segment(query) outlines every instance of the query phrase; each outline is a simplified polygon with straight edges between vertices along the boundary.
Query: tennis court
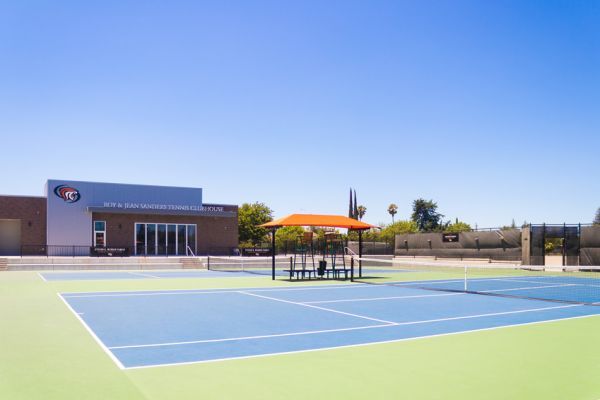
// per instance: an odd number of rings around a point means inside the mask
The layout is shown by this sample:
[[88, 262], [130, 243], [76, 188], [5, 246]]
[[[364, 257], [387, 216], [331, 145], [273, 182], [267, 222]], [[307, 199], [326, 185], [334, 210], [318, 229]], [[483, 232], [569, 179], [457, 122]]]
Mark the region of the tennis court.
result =
[[[93, 280], [123, 280], [160, 279], [206, 278], [216, 278], [235, 277], [239, 275], [224, 272], [214, 271], [192, 270], [161, 271], [151, 270], [141, 270], [137, 271], [88, 271], [66, 272], [44, 272], [39, 274], [44, 281], [64, 281]], [[245, 278], [253, 275], [247, 274], [243, 274]]]
[[[600, 314], [600, 306], [482, 295], [460, 292], [429, 290], [416, 287], [415, 282], [402, 282], [397, 284], [375, 285], [365, 283], [274, 288], [181, 290], [121, 292], [65, 293], [60, 296], [119, 367], [126, 369], [203, 362], [291, 353], [405, 340], [566, 319], [580, 318]], [[494, 281], [495, 290], [529, 290], [531, 283], [508, 278], [503, 281]], [[554, 290], [555, 282], [536, 281], [536, 287]]]

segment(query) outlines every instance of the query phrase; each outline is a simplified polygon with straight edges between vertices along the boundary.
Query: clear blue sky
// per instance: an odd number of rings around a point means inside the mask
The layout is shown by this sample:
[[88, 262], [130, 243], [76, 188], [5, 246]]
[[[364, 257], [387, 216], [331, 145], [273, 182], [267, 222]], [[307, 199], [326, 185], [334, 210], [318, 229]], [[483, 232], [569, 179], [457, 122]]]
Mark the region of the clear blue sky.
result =
[[408, 218], [414, 198], [435, 199], [442, 214], [484, 227], [520, 222], [589, 222], [600, 204], [600, 1], [255, 1], [231, 2], [213, 1], [12, 1], [0, 3], [0, 193], [40, 195], [46, 178], [204, 187], [205, 202], [266, 202], [279, 217], [292, 212], [346, 213], [349, 186], [356, 188], [359, 202], [367, 207], [366, 222], [390, 222], [386, 208], [392, 201], [400, 206], [397, 218]]

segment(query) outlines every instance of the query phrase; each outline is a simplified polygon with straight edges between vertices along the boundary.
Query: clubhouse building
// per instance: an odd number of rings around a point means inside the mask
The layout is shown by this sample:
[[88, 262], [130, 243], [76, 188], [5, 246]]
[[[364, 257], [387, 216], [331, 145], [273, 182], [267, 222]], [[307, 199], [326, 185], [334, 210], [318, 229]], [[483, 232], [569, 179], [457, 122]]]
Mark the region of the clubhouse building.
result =
[[228, 253], [238, 246], [238, 232], [237, 205], [202, 204], [202, 188], [154, 186], [58, 180], [47, 180], [44, 197], [20, 196], [0, 196], [0, 255], [99, 256], [181, 256], [214, 253]]

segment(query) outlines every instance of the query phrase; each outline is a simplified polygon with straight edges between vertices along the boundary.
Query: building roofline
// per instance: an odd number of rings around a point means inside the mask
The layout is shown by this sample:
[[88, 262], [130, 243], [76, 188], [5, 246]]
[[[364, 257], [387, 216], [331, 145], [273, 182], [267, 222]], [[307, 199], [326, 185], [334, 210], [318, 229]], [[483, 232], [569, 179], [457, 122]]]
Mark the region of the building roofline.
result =
[[19, 198], [40, 198], [45, 199], [48, 197], [46, 196], [25, 195], [18, 195], [4, 194], [0, 194], [0, 198], [4, 197]]
[[46, 180], [46, 185], [50, 181], [55, 181], [59, 182], [63, 181], [66, 182], [79, 183], [96, 184], [119, 185], [149, 187], [168, 188], [179, 189], [183, 189], [204, 190], [200, 187], [178, 186], [143, 184], [124, 183], [116, 182], [108, 182], [88, 181], [64, 179], [58, 179], [50, 178]]
[[202, 206], [216, 206], [233, 207], [240, 207], [236, 204], [232, 204], [214, 203], [204, 203], [203, 201]]

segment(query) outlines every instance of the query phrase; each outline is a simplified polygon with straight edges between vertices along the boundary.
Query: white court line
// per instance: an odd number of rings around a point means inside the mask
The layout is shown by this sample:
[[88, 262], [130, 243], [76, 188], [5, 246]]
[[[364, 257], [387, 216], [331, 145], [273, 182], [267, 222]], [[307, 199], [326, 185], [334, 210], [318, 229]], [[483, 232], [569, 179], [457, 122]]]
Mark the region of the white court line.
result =
[[[542, 280], [543, 281], [537, 280], [527, 280], [517, 277], [513, 279], [507, 278], [498, 278], [495, 280], [510, 282], [520, 282], [527, 283], [542, 284], [546, 283]], [[551, 277], [544, 277], [540, 276], [539, 278], [541, 278], [546, 279]], [[548, 282], [548, 284], [553, 284], [552, 282]], [[528, 279], [531, 278], [536, 278], [534, 277], [528, 277]], [[478, 279], [474, 279], [472, 280], [476, 280]]]
[[[479, 318], [502, 315], [507, 315], [549, 310], [576, 307], [582, 306], [577, 304], [575, 305], [565, 305], [519, 310], [481, 314], [434, 319], [413, 321], [401, 322], [396, 323], [392, 322], [380, 325], [365, 326], [350, 328], [344, 328], [325, 330], [309, 331], [278, 334], [254, 336], [230, 338], [198, 340], [193, 341], [171, 342], [136, 345], [113, 346], [108, 348], [112, 350], [117, 349], [141, 348], [171, 346], [197, 344], [214, 343], [233, 341], [264, 339], [291, 336], [308, 335], [334, 332], [338, 332], [379, 328], [397, 326], [403, 326], [425, 324], [458, 320]], [[284, 301], [283, 302], [307, 306], [307, 304]], [[268, 299], [279, 301], [279, 299], [267, 298]], [[324, 309], [328, 311], [338, 311], [336, 310]], [[353, 316], [357, 316], [354, 314], [347, 314]], [[266, 296], [258, 296], [264, 298]]]
[[144, 277], [148, 277], [156, 279], [160, 279], [162, 278], [154, 275], [153, 275], [145, 273], [137, 272], [132, 272], [128, 271], [127, 273], [131, 275], [135, 275]]
[[230, 293], [235, 293], [240, 292], [236, 290], [226, 291], [215, 290], [213, 291], [208, 290], [204, 291], [186, 291], [182, 290], [181, 292], [158, 292], [152, 293], [140, 292], [138, 293], [134, 292], [130, 293], [108, 294], [82, 295], [69, 295], [64, 297], [69, 298], [85, 298], [108, 297], [128, 297], [151, 296], [158, 296], [181, 295], [194, 295]]
[[84, 327], [101, 348], [117, 366], [117, 367], [121, 369], [125, 369], [124, 365], [117, 358], [104, 344], [94, 332], [81, 317], [71, 306], [62, 295], [58, 293], [59, 298], [60, 298], [77, 319], [81, 322]]
[[505, 289], [483, 290], [478, 292], [484, 293], [497, 292], [515, 291], [522, 290], [543, 289], [549, 288], [566, 287], [577, 286], [573, 284], [562, 284], [558, 285], [549, 285], [541, 286], [521, 287]]
[[335, 303], [352, 302], [375, 301], [383, 300], [402, 299], [422, 298], [431, 297], [455, 296], [460, 295], [464, 295], [468, 293], [448, 293], [446, 294], [439, 294], [419, 295], [397, 296], [384, 297], [368, 298], [346, 299], [336, 300], [314, 301], [303, 302], [303, 304], [320, 304]]
[[375, 325], [345, 328], [323, 330], [307, 331], [287, 333], [282, 334], [262, 335], [255, 336], [239, 337], [219, 339], [212, 339], [176, 342], [171, 342], [151, 344], [137, 345], [113, 346], [108, 349], [112, 349], [143, 348], [152, 347], [172, 346], [193, 344], [214, 343], [233, 341], [250, 340], [268, 338], [305, 335], [314, 334], [349, 331], [369, 329], [386, 327], [395, 326], [395, 324], [383, 324], [379, 325]]
[[46, 278], [39, 272], [37, 272], [37, 275], [45, 282], [47, 282]]
[[325, 311], [344, 315], [382, 323], [387, 324], [396, 324], [395, 322], [374, 318], [357, 314], [349, 313], [332, 309], [317, 306], [300, 302], [295, 302], [257, 294], [248, 292], [240, 291], [239, 293], [245, 294], [251, 296], [285, 303], [290, 304], [306, 307], [317, 309]]
[[[413, 281], [409, 281], [405, 282], [401, 281], [390, 282], [389, 284], [396, 286], [406, 286], [419, 285], [431, 283], [431, 284], [458, 283], [462, 283], [466, 280], [463, 278], [454, 278], [456, 279], [440, 280], [429, 280]], [[514, 279], [509, 279], [512, 277], [506, 276], [508, 277], [486, 278], [467, 278], [467, 282], [478, 282], [495, 281], [520, 282]], [[543, 284], [543, 282], [536, 281], [538, 282], [532, 282], [530, 283]], [[526, 281], [521, 281], [522, 282]]]
[[382, 287], [390, 287], [385, 285], [378, 286], [374, 285], [356, 283], [347, 285], [317, 286], [284, 287], [282, 288], [239, 288], [235, 289], [229, 288], [220, 288], [195, 290], [175, 289], [168, 291], [158, 291], [152, 292], [148, 291], [130, 292], [102, 292], [90, 294], [65, 293], [61, 294], [68, 298], [104, 297], [119, 297], [142, 296], [175, 295], [185, 295], [225, 293], [239, 293], [240, 290], [256, 292], [269, 292], [292, 291], [315, 290], [352, 289], [360, 289]]
[[[456, 278], [458, 279], [446, 280], [432, 280], [416, 281], [402, 282], [404, 281], [389, 282], [388, 285], [399, 286], [406, 286], [443, 284], [450, 283], [463, 283], [465, 278]], [[502, 278], [467, 278], [467, 284], [471, 283], [493, 281], [517, 282], [541, 284], [546, 284], [542, 281], [529, 281], [518, 279], [520, 278], [511, 279], [511, 277], [506, 277]], [[554, 284], [551, 282], [547, 282], [545, 287], [572, 286], [584, 286], [595, 287], [598, 285], [593, 285], [581, 283], [565, 283], [558, 285]], [[552, 278], [550, 277], [538, 277], [541, 278]], [[519, 288], [514, 289], [518, 291]], [[513, 290], [513, 289], [505, 289], [508, 290]]]
[[490, 313], [480, 314], [465, 316], [443, 318], [437, 319], [414, 321], [405, 322], [397, 323], [398, 326], [411, 325], [440, 322], [457, 320], [478, 318], [485, 317], [503, 315], [507, 315], [523, 313], [541, 311], [566, 308], [579, 307], [583, 304], [570, 304], [568, 305], [546, 307], [529, 309], [510, 311]]
[[[550, 284], [554, 284], [552, 281], [558, 280], [566, 278], [572, 278], [570, 277], [548, 276], [538, 276], [537, 278], [541, 278], [541, 280], [534, 281], [519, 279], [521, 278], [509, 279], [496, 279], [498, 280], [512, 282], [521, 282], [528, 283], [543, 284], [545, 283]], [[595, 287], [600, 287], [600, 285], [588, 284], [590, 283], [576, 282], [578, 283], [573, 282], [569, 283], [565, 282], [561, 284], [568, 285], [576, 286]], [[576, 279], [591, 279], [589, 278], [585, 278], [573, 277]], [[537, 277], [527, 277], [530, 278], [535, 278]], [[557, 279], [551, 279], [555, 277]], [[595, 279], [597, 278], [592, 278]]]
[[248, 359], [273, 356], [294, 354], [350, 348], [408, 341], [417, 340], [463, 334], [495, 330], [500, 329], [540, 324], [593, 317], [598, 317], [597, 313], [580, 316], [559, 318], [546, 320], [521, 323], [469, 330], [436, 334], [405, 338], [354, 344], [325, 347], [301, 350], [257, 354], [248, 356], [238, 356], [215, 359], [183, 362], [175, 363], [167, 363], [127, 367], [124, 369], [142, 369], [162, 367], [188, 365], [227, 361]]

